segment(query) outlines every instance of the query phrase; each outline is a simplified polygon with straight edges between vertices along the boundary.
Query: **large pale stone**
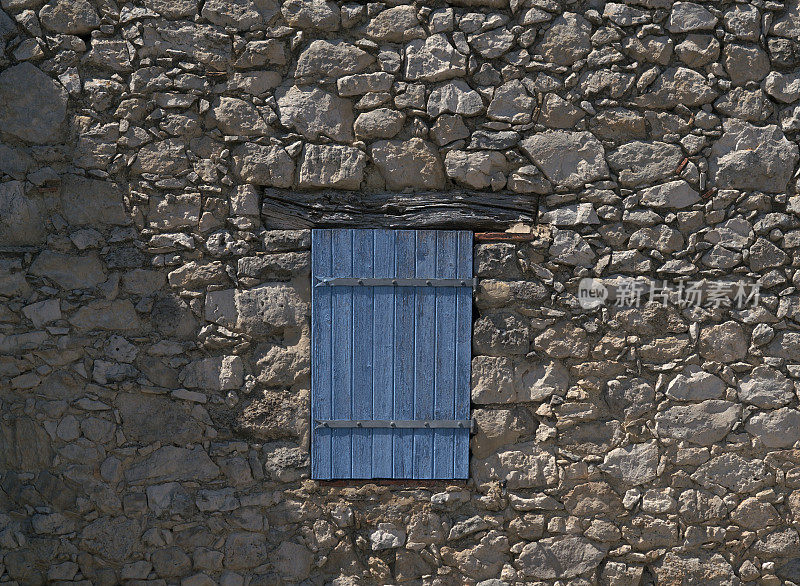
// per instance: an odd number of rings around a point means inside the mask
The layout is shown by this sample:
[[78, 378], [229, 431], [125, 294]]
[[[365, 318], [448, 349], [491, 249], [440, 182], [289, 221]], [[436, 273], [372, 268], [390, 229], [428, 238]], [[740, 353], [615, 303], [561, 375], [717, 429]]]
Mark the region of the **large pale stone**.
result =
[[236, 147], [233, 151], [234, 170], [243, 183], [272, 187], [285, 188], [292, 187], [295, 163], [283, 147], [275, 145], [264, 145], [253, 143], [245, 143]]
[[300, 29], [316, 29], [322, 31], [334, 31], [339, 29], [340, 23], [340, 10], [335, 2], [324, 0], [287, 0], [282, 4], [281, 13], [289, 25]]
[[100, 19], [92, 4], [87, 0], [52, 0], [39, 11], [39, 20], [44, 27], [57, 33], [76, 35], [86, 34], [100, 26]]
[[566, 12], [553, 21], [552, 25], [545, 33], [537, 48], [537, 52], [547, 61], [560, 65], [569, 66], [589, 54], [591, 47], [590, 39], [591, 31], [591, 24], [580, 15], [570, 12]]
[[354, 45], [341, 40], [330, 41], [326, 40], [314, 40], [298, 59], [295, 76], [297, 78], [308, 78], [314, 80], [320, 79], [335, 78], [362, 72], [374, 62], [375, 58], [371, 55]]
[[535, 100], [530, 96], [520, 80], [510, 80], [495, 90], [486, 115], [491, 119], [506, 122], [521, 124], [526, 124], [530, 122], [534, 107]]
[[191, 362], [185, 367], [181, 374], [181, 381], [187, 388], [195, 388], [215, 391], [239, 389], [243, 384], [244, 368], [241, 358], [237, 356], [220, 356], [199, 359]]
[[689, 107], [695, 107], [712, 102], [718, 97], [718, 93], [710, 86], [703, 75], [693, 70], [682, 67], [672, 67], [663, 72], [650, 87], [648, 92], [635, 99], [641, 107], [659, 109], [671, 109], [680, 104]]
[[444, 187], [445, 177], [443, 166], [436, 148], [430, 143], [418, 138], [413, 138], [406, 140], [379, 141], [372, 144], [370, 153], [374, 163], [385, 180], [387, 189], [398, 191], [408, 188], [419, 189], [440, 189]]
[[24, 191], [24, 184], [20, 181], [10, 181], [5, 183], [0, 183], [0, 243], [7, 246], [39, 244], [45, 239], [45, 231], [44, 220], [37, 200], [26, 195]]
[[214, 322], [229, 328], [241, 330], [251, 335], [265, 336], [291, 328], [298, 328], [304, 323], [308, 310], [307, 304], [300, 299], [295, 288], [284, 283], [268, 283], [251, 289], [233, 289], [210, 291], [206, 297], [205, 314], [206, 320]]
[[599, 468], [608, 474], [622, 480], [625, 484], [634, 486], [649, 482], [656, 477], [659, 458], [658, 446], [655, 440], [639, 444], [633, 444], [611, 450], [606, 456]]
[[[0, 132], [31, 143], [42, 144], [58, 142], [64, 135], [67, 101], [67, 92], [63, 87], [32, 64], [26, 62], [6, 69], [0, 73]], [[58, 2], [59, 7], [73, 4], [70, 2]]]
[[187, 409], [181, 403], [157, 396], [134, 393], [120, 393], [117, 397], [116, 404], [122, 418], [122, 427], [127, 440], [143, 444], [148, 444], [159, 441], [183, 445], [202, 440], [203, 430], [199, 422], [192, 418]]
[[463, 80], [453, 80], [434, 89], [428, 98], [427, 107], [428, 114], [433, 117], [438, 117], [441, 113], [457, 114], [469, 117], [479, 115], [484, 109], [483, 102], [479, 94], [474, 90]]
[[742, 326], [732, 320], [721, 324], [703, 328], [700, 336], [699, 349], [701, 356], [708, 359], [728, 363], [746, 358], [748, 345]]
[[678, 375], [671, 381], [667, 387], [666, 394], [671, 398], [683, 401], [697, 401], [720, 398], [725, 390], [726, 386], [722, 379], [705, 371], [694, 365], [685, 366], [683, 373]]
[[123, 204], [123, 187], [116, 182], [91, 179], [69, 174], [63, 180], [61, 191], [61, 198], [63, 213], [69, 223], [75, 225], [90, 225], [95, 226], [104, 224], [117, 225], [125, 225], [130, 221]]
[[590, 571], [597, 567], [605, 556], [608, 546], [598, 544], [580, 536], [555, 536], [529, 543], [522, 548], [517, 559], [517, 565], [522, 573], [527, 577], [537, 580], [560, 578], [560, 579], [571, 578]]
[[520, 142], [522, 149], [541, 170], [552, 183], [570, 188], [580, 188], [586, 183], [609, 177], [602, 144], [589, 132], [553, 131], [544, 131]]
[[494, 151], [449, 151], [445, 158], [446, 175], [458, 183], [474, 189], [484, 189], [488, 188], [499, 189], [505, 185], [508, 163], [504, 154]]
[[171, 230], [196, 226], [199, 221], [201, 201], [199, 194], [168, 194], [162, 195], [154, 195], [150, 197], [148, 219], [151, 227], [163, 230]]
[[147, 144], [140, 149], [136, 160], [131, 170], [135, 174], [149, 173], [165, 175], [175, 174], [188, 169], [188, 161], [185, 151], [185, 146], [182, 140], [173, 138]]
[[471, 375], [472, 379], [472, 401], [477, 404], [508, 403], [515, 401], [516, 396], [514, 385], [514, 365], [511, 359], [504, 357], [476, 356], [472, 359]]
[[218, 128], [226, 135], [241, 136], [256, 136], [268, 134], [269, 127], [253, 105], [241, 99], [223, 96], [216, 100], [210, 111], [210, 118], [215, 121]]
[[662, 208], [681, 209], [692, 205], [700, 200], [700, 194], [696, 191], [686, 182], [682, 180], [677, 180], [644, 189], [640, 192], [641, 204], [649, 207]]
[[773, 411], [757, 413], [750, 418], [745, 425], [747, 432], [759, 439], [767, 448], [791, 448], [800, 438], [800, 411], [794, 408], [784, 407]]
[[166, 18], [172, 18], [177, 19], [182, 18], [191, 17], [197, 14], [198, 4], [197, 0], [144, 0], [145, 6], [151, 10], [157, 12]]
[[450, 43], [444, 34], [434, 34], [424, 40], [419, 39], [413, 40], [406, 45], [406, 57], [405, 76], [407, 80], [438, 81], [464, 76], [466, 72], [466, 57], [457, 51]]
[[759, 407], [769, 409], [783, 406], [790, 402], [795, 396], [793, 382], [777, 370], [768, 366], [757, 366], [750, 375], [740, 380], [738, 396], [741, 401], [753, 404]]
[[252, 0], [205, 0], [201, 15], [212, 23], [222, 26], [230, 26], [240, 31], [248, 30], [252, 26], [261, 22], [261, 14]]
[[473, 460], [472, 468], [475, 476], [476, 482], [481, 483], [496, 481], [505, 481], [509, 490], [529, 488], [543, 488], [554, 485], [558, 479], [558, 470], [555, 457], [551, 454], [545, 451], [534, 442], [518, 444], [507, 450], [494, 454], [483, 460]]
[[750, 82], [762, 80], [769, 72], [771, 67], [769, 58], [766, 52], [758, 46], [754, 46], [733, 43], [725, 45], [722, 61], [732, 83], [739, 86]]
[[741, 415], [741, 406], [728, 401], [714, 400], [708, 400], [700, 403], [688, 405], [675, 405], [655, 415], [656, 431], [660, 437], [670, 437], [684, 440], [700, 445], [711, 445], [722, 440], [739, 420]]
[[555, 394], [563, 396], [569, 388], [569, 372], [560, 360], [551, 360], [533, 363], [525, 362], [518, 363], [515, 368], [515, 384], [517, 391], [517, 400], [522, 401], [545, 401]]
[[416, 39], [425, 39], [425, 31], [419, 23], [417, 16], [417, 8], [411, 4], [389, 8], [380, 12], [372, 18], [366, 27], [365, 32], [368, 37], [379, 42], [401, 43]]
[[360, 150], [354, 147], [334, 145], [319, 145], [307, 144], [304, 148], [298, 186], [302, 188], [327, 188], [353, 190], [359, 189], [366, 164], [366, 155]]
[[667, 26], [668, 30], [673, 33], [684, 33], [696, 30], [713, 30], [717, 22], [717, 18], [701, 5], [690, 2], [676, 2], [673, 6]]
[[785, 192], [795, 166], [800, 156], [797, 145], [787, 140], [783, 133], [776, 125], [758, 127], [736, 119], [728, 119], [723, 123], [724, 133], [712, 146], [712, 153], [709, 159], [709, 171], [720, 189], [756, 190], [771, 193], [780, 193]]
[[353, 111], [351, 102], [328, 93], [316, 87], [303, 87], [293, 86], [287, 89], [278, 89], [276, 94], [280, 118], [283, 125], [294, 129], [309, 139], [314, 140], [323, 135], [340, 142], [351, 142], [353, 138]]
[[673, 176], [684, 155], [680, 146], [660, 142], [632, 141], [627, 142], [608, 154], [607, 159], [609, 167], [619, 176], [620, 184], [626, 187], [635, 187], [655, 183]]
[[142, 329], [142, 323], [129, 299], [111, 301], [99, 300], [83, 306], [69, 319], [70, 323], [79, 330], [136, 331]]
[[734, 569], [726, 559], [721, 554], [714, 554], [709, 557], [705, 554], [699, 558], [679, 555], [670, 551], [654, 569], [659, 584], [671, 585], [686, 584], [702, 584], [706, 586], [732, 586], [740, 583]]

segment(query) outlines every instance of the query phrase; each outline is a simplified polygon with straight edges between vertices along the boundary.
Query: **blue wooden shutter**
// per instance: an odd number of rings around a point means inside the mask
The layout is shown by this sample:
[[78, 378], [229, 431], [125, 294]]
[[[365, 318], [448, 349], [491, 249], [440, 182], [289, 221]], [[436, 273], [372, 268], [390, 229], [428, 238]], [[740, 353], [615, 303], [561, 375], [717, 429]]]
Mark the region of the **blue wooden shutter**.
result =
[[[312, 231], [312, 477], [316, 479], [377, 478], [439, 479], [468, 478], [469, 427], [393, 428], [383, 422], [437, 422], [441, 425], [455, 425], [470, 419], [470, 380], [472, 289], [462, 284], [442, 286], [442, 279], [472, 283], [472, 233], [466, 231], [321, 229]], [[346, 281], [344, 285], [330, 279], [398, 279], [399, 285]], [[401, 279], [433, 279], [437, 286], [405, 285]], [[357, 428], [355, 421], [372, 422]]]

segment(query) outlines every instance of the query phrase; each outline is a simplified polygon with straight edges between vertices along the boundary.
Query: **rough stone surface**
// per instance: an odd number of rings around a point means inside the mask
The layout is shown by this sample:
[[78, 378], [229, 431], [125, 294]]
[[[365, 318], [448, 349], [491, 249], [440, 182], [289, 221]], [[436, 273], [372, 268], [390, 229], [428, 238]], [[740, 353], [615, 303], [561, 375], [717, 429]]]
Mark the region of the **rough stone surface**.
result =
[[[31, 143], [40, 144], [57, 142], [63, 137], [65, 129], [67, 100], [67, 93], [61, 85], [50, 78], [34, 65], [26, 62], [6, 69], [0, 73], [0, 132]], [[19, 91], [23, 86], [26, 91]], [[65, 6], [65, 2], [58, 5]]]

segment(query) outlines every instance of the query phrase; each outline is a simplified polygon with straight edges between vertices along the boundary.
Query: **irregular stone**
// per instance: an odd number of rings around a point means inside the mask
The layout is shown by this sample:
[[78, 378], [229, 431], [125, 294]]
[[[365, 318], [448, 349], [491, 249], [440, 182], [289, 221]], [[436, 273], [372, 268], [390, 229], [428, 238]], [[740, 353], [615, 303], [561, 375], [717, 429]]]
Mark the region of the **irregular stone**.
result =
[[160, 397], [130, 393], [120, 393], [117, 397], [116, 404], [122, 418], [122, 428], [127, 440], [146, 445], [160, 441], [164, 441], [182, 445], [202, 440], [203, 430], [199, 423], [193, 419], [186, 409], [179, 403]]
[[424, 39], [426, 35], [418, 20], [416, 7], [412, 5], [404, 5], [385, 9], [372, 18], [366, 27], [365, 32], [368, 37], [379, 42], [404, 43], [413, 39]]
[[678, 57], [683, 63], [692, 68], [697, 68], [702, 67], [717, 60], [720, 53], [720, 43], [713, 35], [707, 34], [688, 34], [686, 38], [675, 47], [675, 52]]
[[341, 77], [337, 80], [337, 89], [340, 96], [345, 97], [367, 94], [373, 92], [388, 92], [392, 85], [394, 78], [391, 74], [383, 72], [376, 73], [358, 74]]
[[122, 186], [115, 182], [90, 179], [75, 175], [69, 174], [64, 177], [61, 192], [61, 199], [63, 212], [66, 219], [71, 225], [91, 225], [95, 226], [104, 224], [117, 225], [126, 225], [130, 221], [123, 204]]
[[474, 460], [472, 466], [477, 484], [496, 481], [506, 481], [508, 490], [528, 488], [543, 488], [554, 485], [558, 479], [558, 470], [555, 457], [533, 442], [514, 445], [511, 449], [494, 454], [483, 460]]
[[310, 140], [315, 140], [323, 135], [340, 142], [351, 142], [353, 138], [353, 114], [351, 102], [328, 93], [316, 87], [303, 87], [293, 86], [287, 89], [280, 89], [276, 91], [276, 95], [281, 123], [285, 126], [293, 128]]
[[676, 376], [667, 386], [666, 395], [674, 399], [684, 401], [700, 401], [708, 399], [716, 399], [721, 397], [725, 390], [726, 386], [724, 382], [718, 377], [704, 371], [699, 367], [695, 365], [690, 365], [684, 368], [683, 373]]
[[588, 242], [576, 232], [569, 230], [559, 230], [553, 233], [553, 241], [548, 252], [557, 262], [575, 266], [591, 266], [596, 256]]
[[201, 14], [205, 18], [214, 24], [221, 26], [229, 26], [234, 28], [239, 31], [245, 31], [249, 29], [254, 25], [259, 24], [262, 20], [261, 14], [252, 0], [205, 0]]
[[776, 510], [771, 504], [759, 501], [756, 497], [750, 497], [743, 500], [735, 510], [731, 512], [731, 520], [742, 527], [755, 531], [779, 524], [781, 520], [780, 516]]
[[134, 332], [142, 329], [142, 323], [129, 299], [109, 301], [101, 300], [95, 301], [81, 307], [69, 320], [74, 327], [80, 330], [93, 330], [128, 331]]
[[769, 474], [763, 461], [759, 459], [747, 460], [734, 453], [727, 453], [719, 456], [702, 465], [691, 477], [695, 481], [708, 488], [712, 488], [716, 485], [722, 486], [738, 493], [752, 492], [759, 489], [767, 484]]
[[701, 356], [708, 359], [727, 363], [743, 359], [747, 354], [748, 344], [742, 327], [737, 322], [729, 321], [722, 324], [703, 328], [700, 336], [699, 349]]
[[726, 45], [723, 51], [723, 64], [734, 85], [742, 85], [751, 81], [759, 81], [765, 77], [770, 70], [770, 62], [766, 52], [757, 46], [748, 46], [734, 43]]
[[620, 479], [627, 485], [635, 486], [649, 482], [656, 478], [659, 458], [659, 452], [657, 442], [653, 441], [617, 448], [609, 451], [599, 468], [608, 474]]
[[418, 39], [413, 40], [406, 45], [405, 52], [405, 69], [404, 74], [406, 79], [413, 81], [419, 80], [432, 82], [445, 80], [466, 75], [466, 57], [457, 51], [450, 43], [444, 34], [434, 34], [424, 40]]
[[487, 111], [487, 115], [490, 119], [518, 124], [527, 124], [531, 119], [535, 100], [529, 96], [524, 86], [520, 80], [511, 80], [495, 89], [492, 100]]
[[518, 440], [520, 434], [513, 413], [507, 409], [474, 409], [473, 414], [476, 430], [470, 442], [472, 456], [476, 458], [484, 458], [496, 452], [501, 446], [512, 445]]
[[262, 145], [254, 143], [245, 143], [236, 147], [233, 151], [233, 157], [235, 172], [243, 183], [273, 187], [288, 188], [293, 184], [294, 168], [294, 162], [285, 149], [276, 145]]
[[342, 76], [355, 74], [363, 71], [376, 60], [373, 56], [354, 45], [341, 40], [330, 41], [326, 40], [315, 40], [299, 55], [295, 75], [297, 79], [304, 78], [316, 80], [321, 79], [334, 79]]
[[253, 568], [263, 563], [267, 556], [267, 549], [266, 538], [263, 534], [248, 532], [235, 532], [228, 535], [225, 541], [224, 560], [225, 567], [234, 570], [241, 570]]
[[462, 80], [453, 80], [434, 89], [429, 96], [427, 104], [427, 111], [430, 116], [437, 117], [443, 113], [458, 114], [466, 116], [476, 116], [484, 110], [483, 102], [479, 94], [470, 88], [468, 84]]
[[448, 152], [445, 158], [446, 175], [458, 183], [474, 189], [486, 189], [491, 187], [494, 191], [505, 186], [508, 163], [504, 155], [495, 151], [459, 151], [455, 150]]
[[597, 544], [583, 537], [573, 536], [557, 536], [543, 539], [525, 545], [520, 552], [516, 561], [517, 566], [524, 576], [537, 580], [560, 578], [572, 578], [595, 569], [606, 555], [607, 546]]
[[82, 289], [94, 287], [106, 280], [106, 274], [102, 263], [95, 253], [81, 256], [65, 254], [44, 250], [31, 265], [30, 270], [31, 274], [45, 277], [54, 282], [64, 289]]
[[623, 503], [615, 491], [606, 482], [587, 482], [576, 486], [564, 495], [562, 499], [567, 512], [571, 515], [582, 517], [600, 517], [613, 518], [624, 514]]
[[371, 551], [379, 551], [389, 549], [395, 549], [404, 545], [406, 537], [405, 532], [390, 523], [379, 523], [378, 528], [370, 533]]
[[387, 140], [374, 142], [371, 147], [370, 154], [375, 165], [385, 180], [387, 188], [394, 191], [400, 191], [407, 188], [418, 189], [440, 189], [444, 187], [445, 177], [444, 169], [436, 148], [430, 143], [418, 138], [412, 138], [407, 140]]
[[710, 87], [705, 77], [696, 71], [682, 67], [672, 67], [664, 71], [650, 87], [648, 92], [634, 99], [640, 107], [666, 110], [671, 109], [680, 104], [689, 107], [696, 107], [712, 102], [718, 97], [718, 93]]
[[144, 0], [144, 3], [147, 8], [156, 12], [166, 18], [175, 19], [194, 17], [198, 12], [197, 0]]
[[586, 332], [584, 329], [568, 322], [562, 322], [546, 330], [534, 339], [534, 347], [538, 350], [553, 358], [582, 358], [587, 356], [589, 349]]
[[544, 131], [524, 140], [520, 143], [523, 150], [528, 156], [543, 172], [548, 180], [556, 184], [575, 189], [587, 183], [608, 177], [608, 168], [605, 161], [603, 145], [589, 132], [554, 131]]
[[591, 31], [591, 24], [580, 15], [569, 12], [565, 12], [554, 20], [550, 28], [546, 30], [536, 49], [538, 54], [546, 61], [564, 66], [570, 66], [590, 53], [591, 49], [590, 37]]
[[121, 562], [127, 558], [140, 542], [141, 527], [137, 521], [123, 517], [100, 517], [84, 527], [80, 534], [80, 544], [82, 549], [113, 562]]
[[356, 119], [354, 125], [354, 130], [356, 137], [367, 140], [374, 139], [390, 139], [397, 135], [402, 129], [405, 123], [406, 116], [401, 112], [387, 108], [378, 108], [378, 109], [361, 113]]
[[221, 357], [209, 357], [190, 362], [181, 373], [180, 379], [183, 385], [189, 388], [209, 389], [218, 391], [225, 390], [234, 390], [242, 387], [244, 373], [241, 358], [237, 356], [223, 356]]
[[335, 2], [323, 0], [286, 0], [281, 7], [281, 12], [288, 25], [300, 29], [314, 29], [322, 31], [335, 31], [339, 29], [340, 23], [340, 9]]
[[800, 99], [800, 72], [789, 74], [784, 74], [772, 71], [768, 74], [765, 81], [765, 89], [768, 94], [780, 102], [785, 103], [792, 103]]
[[658, 208], [682, 209], [697, 203], [700, 199], [700, 194], [696, 191], [686, 182], [682, 180], [677, 180], [671, 182], [651, 187], [644, 189], [639, 192], [642, 205]]
[[739, 420], [741, 415], [741, 407], [728, 401], [708, 400], [696, 404], [688, 405], [675, 405], [655, 415], [656, 431], [660, 437], [669, 437], [686, 440], [699, 445], [710, 445], [722, 440]]
[[275, 569], [282, 578], [288, 582], [293, 583], [300, 583], [308, 579], [311, 574], [314, 555], [306, 546], [290, 541], [283, 541], [271, 555], [271, 561]]
[[366, 164], [366, 155], [360, 150], [349, 146], [307, 144], [304, 148], [302, 165], [300, 169], [298, 187], [303, 188], [329, 188], [351, 190], [359, 190]]
[[800, 411], [794, 408], [784, 407], [773, 411], [756, 413], [746, 422], [745, 427], [748, 433], [758, 438], [767, 448], [791, 448], [800, 438]]
[[39, 11], [39, 20], [44, 27], [56, 33], [75, 35], [80, 35], [89, 33], [100, 26], [100, 19], [92, 4], [87, 0], [72, 0], [68, 2], [62, 2], [58, 0], [52, 0]]
[[514, 380], [514, 365], [511, 359], [503, 357], [475, 356], [472, 360], [471, 374], [472, 380], [472, 401], [477, 404], [510, 403], [516, 399]]
[[764, 238], [759, 237], [750, 248], [749, 264], [752, 271], [761, 272], [769, 268], [782, 266], [788, 262], [790, 257], [784, 252], [776, 246]]
[[659, 584], [674, 585], [685, 583], [695, 583], [710, 586], [727, 586], [740, 583], [732, 567], [721, 554], [714, 554], [709, 557], [705, 555], [701, 558], [684, 556], [668, 551], [661, 563], [654, 567], [656, 578]]
[[633, 141], [622, 145], [607, 155], [608, 166], [618, 175], [620, 184], [626, 187], [635, 187], [657, 182], [673, 176], [684, 155], [680, 147], [662, 142]]
[[585, 111], [572, 105], [572, 104], [558, 95], [559, 94], [548, 94], [544, 102], [539, 118], [540, 122], [549, 128], [560, 129], [569, 129], [574, 127], [578, 121], [586, 115]]
[[37, 421], [25, 416], [19, 416], [13, 419], [0, 423], [0, 462], [6, 470], [17, 470], [34, 471], [49, 468], [53, 454], [50, 438], [44, 428]]
[[724, 134], [712, 145], [712, 154], [709, 160], [710, 172], [715, 179], [718, 187], [728, 189], [757, 190], [773, 193], [784, 192], [794, 167], [799, 157], [797, 144], [790, 143], [776, 125], [768, 125], [760, 128], [738, 120], [733, 119], [724, 121]]
[[264, 135], [269, 132], [269, 127], [253, 105], [241, 99], [223, 96], [217, 99], [209, 112], [210, 117], [224, 134], [235, 136], [255, 136]]
[[[34, 144], [58, 143], [64, 135], [68, 94], [64, 88], [32, 64], [26, 62], [8, 68], [0, 73], [0, 132]], [[56, 2], [57, 6], [89, 4], [84, 0], [73, 3]], [[26, 91], [18, 91], [23, 86]]]
[[741, 87], [737, 87], [721, 97], [714, 104], [716, 111], [724, 115], [750, 121], [760, 122], [766, 120], [772, 112], [773, 108], [770, 101], [759, 88], [751, 91]]
[[200, 445], [192, 449], [172, 446], [163, 446], [152, 453], [139, 463], [134, 465], [125, 471], [124, 475], [127, 481], [133, 484], [146, 483], [151, 484], [175, 481], [211, 481], [219, 475], [219, 470]]
[[672, 8], [667, 26], [668, 30], [673, 33], [684, 33], [696, 30], [712, 30], [714, 29], [718, 19], [705, 8], [702, 5], [691, 2], [675, 2]]
[[468, 36], [468, 41], [471, 47], [481, 55], [484, 59], [494, 59], [501, 56], [510, 50], [514, 42], [514, 35], [504, 27], [500, 27], [481, 33]]
[[552, 360], [535, 363], [518, 363], [515, 368], [515, 382], [517, 401], [545, 401], [555, 394], [561, 396], [565, 395], [569, 387], [569, 372], [560, 360]]
[[27, 196], [24, 191], [24, 183], [20, 181], [11, 181], [0, 184], [0, 242], [7, 246], [32, 245], [41, 243], [45, 238], [45, 228], [39, 201]]
[[750, 375], [742, 379], [739, 383], [738, 396], [741, 401], [755, 405], [759, 407], [768, 409], [780, 407], [789, 403], [795, 396], [793, 382], [777, 370], [768, 366], [756, 366]]
[[136, 160], [131, 170], [134, 174], [150, 173], [164, 175], [173, 175], [188, 169], [188, 161], [185, 151], [185, 146], [182, 140], [173, 138], [145, 145], [139, 149]]

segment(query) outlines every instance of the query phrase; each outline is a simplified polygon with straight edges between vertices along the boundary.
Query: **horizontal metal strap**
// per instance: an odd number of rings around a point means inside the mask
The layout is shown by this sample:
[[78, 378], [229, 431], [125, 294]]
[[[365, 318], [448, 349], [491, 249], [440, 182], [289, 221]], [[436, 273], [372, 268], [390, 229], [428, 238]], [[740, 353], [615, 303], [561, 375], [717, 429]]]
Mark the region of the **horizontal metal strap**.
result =
[[318, 428], [375, 428], [406, 429], [468, 429], [472, 430], [474, 426], [474, 420], [469, 419], [467, 420], [314, 420]]
[[314, 286], [369, 286], [373, 287], [384, 286], [413, 287], [470, 287], [477, 290], [477, 278], [467, 279], [425, 278], [334, 278], [316, 277], [318, 283]]

